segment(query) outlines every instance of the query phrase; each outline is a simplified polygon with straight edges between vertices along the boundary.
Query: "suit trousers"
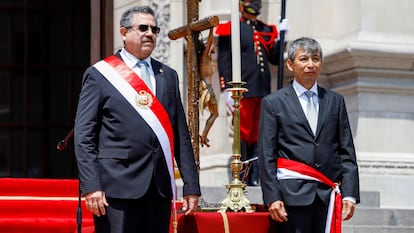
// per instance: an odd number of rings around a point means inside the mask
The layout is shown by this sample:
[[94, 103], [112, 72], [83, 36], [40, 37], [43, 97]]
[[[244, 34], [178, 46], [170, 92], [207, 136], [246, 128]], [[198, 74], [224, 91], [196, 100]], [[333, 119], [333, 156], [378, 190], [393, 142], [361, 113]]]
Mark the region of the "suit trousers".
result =
[[106, 208], [107, 214], [100, 217], [94, 216], [95, 232], [98, 233], [168, 233], [169, 229], [171, 212], [171, 198], [163, 198], [159, 193], [153, 181], [151, 184], [146, 194], [142, 198], [136, 199], [127, 199], [107, 198], [109, 206]]
[[328, 206], [323, 203], [320, 198], [316, 195], [314, 202], [308, 206], [285, 206], [288, 216], [288, 221], [282, 223], [276, 222], [276, 233], [325, 233], [325, 228], [327, 217], [328, 210]]

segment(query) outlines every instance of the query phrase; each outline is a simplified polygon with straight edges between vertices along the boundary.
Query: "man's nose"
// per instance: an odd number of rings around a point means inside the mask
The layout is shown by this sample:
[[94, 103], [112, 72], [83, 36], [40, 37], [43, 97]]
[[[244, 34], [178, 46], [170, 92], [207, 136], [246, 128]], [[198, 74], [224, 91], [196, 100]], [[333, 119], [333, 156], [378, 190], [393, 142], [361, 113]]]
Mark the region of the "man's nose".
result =
[[311, 59], [308, 59], [307, 64], [308, 67], [314, 67], [315, 66], [315, 62]]

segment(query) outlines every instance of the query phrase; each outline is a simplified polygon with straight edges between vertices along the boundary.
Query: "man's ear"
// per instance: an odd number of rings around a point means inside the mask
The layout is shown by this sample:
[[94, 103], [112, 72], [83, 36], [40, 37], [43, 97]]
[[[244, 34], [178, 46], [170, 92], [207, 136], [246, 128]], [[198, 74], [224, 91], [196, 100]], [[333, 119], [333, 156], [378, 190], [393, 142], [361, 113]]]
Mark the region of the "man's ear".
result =
[[288, 69], [292, 72], [293, 72], [293, 61], [290, 59], [288, 59], [286, 63]]
[[128, 29], [124, 27], [122, 27], [120, 28], [120, 32], [123, 42], [125, 40], [126, 34], [128, 31]]

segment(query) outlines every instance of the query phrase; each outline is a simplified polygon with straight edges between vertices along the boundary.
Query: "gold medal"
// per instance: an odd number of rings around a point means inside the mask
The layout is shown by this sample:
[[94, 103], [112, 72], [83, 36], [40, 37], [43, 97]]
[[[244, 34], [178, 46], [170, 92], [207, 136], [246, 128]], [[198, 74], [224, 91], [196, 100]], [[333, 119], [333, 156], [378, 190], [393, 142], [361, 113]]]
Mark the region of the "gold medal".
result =
[[138, 94], [135, 98], [136, 103], [138, 107], [143, 108], [148, 108], [152, 106], [153, 100], [151, 94], [147, 92], [144, 90], [140, 90]]

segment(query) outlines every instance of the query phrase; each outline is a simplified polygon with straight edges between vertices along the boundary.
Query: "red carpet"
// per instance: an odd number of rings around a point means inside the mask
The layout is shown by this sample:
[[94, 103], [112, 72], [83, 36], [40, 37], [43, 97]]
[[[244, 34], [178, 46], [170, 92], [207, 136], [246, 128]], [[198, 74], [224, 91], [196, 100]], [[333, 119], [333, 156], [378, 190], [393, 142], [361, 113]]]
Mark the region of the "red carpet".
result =
[[[10, 178], [0, 178], [0, 233], [77, 233], [77, 227], [76, 216], [78, 205], [78, 180], [42, 179]], [[193, 215], [182, 218], [178, 215], [178, 233], [197, 233], [224, 232], [224, 223], [220, 214], [214, 212], [210, 213], [206, 213], [200, 212]], [[229, 228], [238, 232], [263, 232], [267, 233], [270, 226], [268, 212], [261, 212], [261, 207], [259, 204], [256, 208], [257, 213], [231, 213], [227, 214]], [[92, 216], [82, 201], [82, 233], [94, 233], [93, 221]], [[170, 233], [174, 232], [171, 224]], [[183, 203], [179, 202], [178, 207]]]
[[[78, 180], [38, 179], [13, 178], [0, 178], [0, 233], [75, 233], [77, 230], [76, 215], [78, 203]], [[82, 233], [90, 233], [94, 232], [92, 216], [86, 209], [84, 205], [84, 201], [82, 201]]]
[[[0, 178], [0, 233], [76, 233], [78, 228], [76, 219], [78, 206], [78, 180], [70, 179], [45, 179], [11, 178]], [[84, 201], [82, 199], [82, 216], [81, 233], [94, 233], [93, 219], [91, 213], [86, 209]], [[180, 201], [177, 206], [181, 206]], [[171, 223], [171, 232], [173, 232]]]

